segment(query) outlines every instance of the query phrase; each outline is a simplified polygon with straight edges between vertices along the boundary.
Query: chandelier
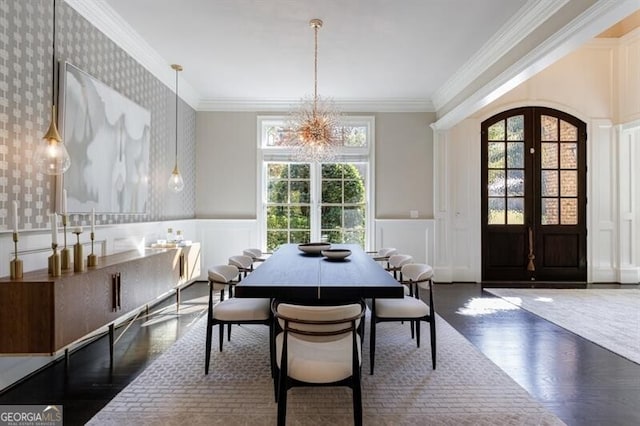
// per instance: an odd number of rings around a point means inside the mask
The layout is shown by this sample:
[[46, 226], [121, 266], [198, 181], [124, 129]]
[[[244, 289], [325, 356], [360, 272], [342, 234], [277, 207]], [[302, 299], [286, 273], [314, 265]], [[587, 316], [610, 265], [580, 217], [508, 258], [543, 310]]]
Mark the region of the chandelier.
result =
[[314, 29], [314, 90], [313, 97], [306, 97], [302, 99], [299, 109], [291, 114], [289, 128], [292, 132], [289, 144], [295, 148], [294, 155], [300, 161], [325, 162], [335, 159], [338, 148], [342, 146], [343, 140], [339, 123], [340, 114], [331, 100], [320, 97], [317, 90], [318, 82], [317, 74], [318, 66], [318, 31], [324, 23], [319, 19], [312, 19], [309, 23], [310, 27]]

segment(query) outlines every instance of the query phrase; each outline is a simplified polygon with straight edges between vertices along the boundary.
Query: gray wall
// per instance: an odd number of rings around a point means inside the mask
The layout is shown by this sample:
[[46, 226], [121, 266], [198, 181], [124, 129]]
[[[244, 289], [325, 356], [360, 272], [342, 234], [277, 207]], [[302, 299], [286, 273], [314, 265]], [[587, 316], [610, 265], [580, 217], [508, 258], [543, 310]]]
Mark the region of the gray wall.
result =
[[[196, 195], [196, 217], [212, 219], [256, 219], [258, 170], [257, 163], [257, 112], [197, 112], [196, 138], [198, 142], [196, 149], [197, 188]], [[429, 125], [435, 121], [435, 113], [375, 113], [376, 139], [376, 218], [381, 219], [409, 218], [409, 210], [419, 210], [419, 218], [433, 218], [433, 137]], [[365, 112], [353, 115], [367, 115]]]
[[[32, 168], [32, 153], [48, 126], [52, 86], [52, 0], [2, 0], [0, 11], [1, 30], [5, 37], [0, 37], [0, 56], [3, 60], [0, 70], [0, 182], [0, 230], [12, 229], [13, 224], [12, 215], [7, 213], [12, 200], [19, 201], [20, 229], [43, 229], [48, 227], [47, 214], [54, 209], [54, 179]], [[151, 112], [150, 191], [148, 213], [143, 215], [108, 215], [103, 219], [99, 214], [100, 223], [122, 223], [152, 221], [193, 217], [195, 210], [195, 111], [184, 102], [180, 104], [179, 166], [185, 180], [185, 190], [178, 195], [168, 192], [167, 181], [174, 164], [175, 136], [175, 94], [64, 2], [59, 0], [56, 5], [56, 55], [59, 62], [69, 61]], [[72, 224], [87, 220], [83, 215], [72, 215]]]

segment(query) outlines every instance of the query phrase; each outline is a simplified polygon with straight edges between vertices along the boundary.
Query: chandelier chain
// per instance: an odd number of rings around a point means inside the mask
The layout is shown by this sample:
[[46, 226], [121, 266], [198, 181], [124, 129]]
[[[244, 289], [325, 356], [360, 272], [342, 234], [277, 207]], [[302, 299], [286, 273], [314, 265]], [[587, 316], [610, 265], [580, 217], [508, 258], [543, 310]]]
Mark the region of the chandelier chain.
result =
[[314, 99], [313, 114], [315, 117], [317, 110], [317, 98], [318, 100], [317, 92], [317, 88], [318, 82], [317, 84], [318, 64], [318, 32], [319, 26], [314, 24], [314, 35], [315, 33], [314, 40]]

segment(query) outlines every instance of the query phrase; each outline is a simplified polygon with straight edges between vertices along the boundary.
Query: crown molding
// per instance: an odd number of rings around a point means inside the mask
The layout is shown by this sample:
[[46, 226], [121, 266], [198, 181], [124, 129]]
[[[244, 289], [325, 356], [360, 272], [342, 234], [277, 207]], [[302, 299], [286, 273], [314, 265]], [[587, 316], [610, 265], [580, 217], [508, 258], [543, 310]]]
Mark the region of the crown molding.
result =
[[[340, 111], [347, 112], [435, 112], [435, 108], [431, 102], [427, 100], [415, 99], [372, 99], [368, 100], [344, 99], [334, 99], [333, 102]], [[257, 112], [287, 112], [297, 108], [300, 104], [300, 99], [294, 99], [262, 100], [246, 99], [242, 100], [234, 99], [202, 99], [198, 105], [197, 111], [234, 111]]]
[[441, 117], [430, 126], [435, 130], [447, 130], [526, 80], [562, 57], [589, 42], [608, 27], [638, 9], [638, 0], [602, 0], [595, 3], [564, 27], [535, 48], [491, 81]]
[[435, 92], [432, 99], [436, 109], [440, 109], [450, 101], [466, 87], [477, 78], [501, 57], [566, 4], [569, 0], [529, 0], [522, 8], [503, 25], [501, 29], [490, 38], [479, 51], [470, 58], [460, 69]]
[[[118, 14], [103, 0], [88, 1], [84, 0], [65, 0], [65, 2], [111, 40], [145, 68], [154, 76], [169, 88], [175, 92], [175, 72], [170, 68], [170, 64], [151, 46]], [[194, 89], [184, 79], [180, 78], [180, 91], [179, 96], [193, 108], [197, 106], [199, 97]]]

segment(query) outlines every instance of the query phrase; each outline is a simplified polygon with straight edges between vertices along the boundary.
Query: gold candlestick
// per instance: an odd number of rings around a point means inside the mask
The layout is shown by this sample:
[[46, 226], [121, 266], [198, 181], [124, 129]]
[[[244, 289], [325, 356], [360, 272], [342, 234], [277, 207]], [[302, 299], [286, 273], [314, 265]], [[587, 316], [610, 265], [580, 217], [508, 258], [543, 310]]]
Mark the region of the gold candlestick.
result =
[[62, 214], [63, 233], [64, 243], [64, 247], [61, 251], [61, 266], [62, 270], [67, 270], [71, 269], [71, 250], [67, 246], [67, 236], [66, 232], [67, 224], [67, 214]]
[[18, 235], [17, 231], [13, 232], [14, 250], [14, 259], [10, 261], [10, 277], [13, 281], [13, 279], [19, 279], [23, 278], [23, 263], [21, 259], [18, 259], [18, 250], [17, 246], [18, 240]]
[[73, 232], [77, 237], [77, 241], [74, 247], [74, 272], [83, 272], [85, 269], [83, 255], [83, 248], [79, 241], [79, 235], [83, 232], [80, 230], [74, 230]]
[[91, 252], [88, 256], [87, 261], [88, 267], [95, 267], [97, 264], [97, 257], [94, 253], [94, 239], [95, 237], [94, 232], [90, 232], [91, 248]]
[[57, 244], [52, 242], [52, 246], [53, 254], [49, 258], [49, 274], [55, 277], [61, 276], [61, 264], [60, 255], [57, 251]]

